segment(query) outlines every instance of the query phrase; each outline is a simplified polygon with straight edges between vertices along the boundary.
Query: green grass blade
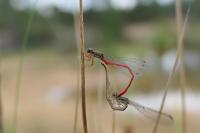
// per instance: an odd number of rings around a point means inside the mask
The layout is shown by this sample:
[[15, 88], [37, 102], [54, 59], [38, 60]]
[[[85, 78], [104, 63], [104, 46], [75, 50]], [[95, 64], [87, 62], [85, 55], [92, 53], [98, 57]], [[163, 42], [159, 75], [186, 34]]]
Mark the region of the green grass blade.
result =
[[18, 121], [18, 113], [19, 105], [20, 91], [21, 83], [23, 68], [24, 61], [27, 45], [31, 29], [31, 27], [35, 13], [37, 11], [33, 10], [32, 10], [29, 15], [28, 21], [24, 37], [23, 36], [22, 46], [19, 62], [18, 72], [17, 73], [16, 90], [14, 101], [14, 114], [12, 126], [12, 133], [16, 133]]

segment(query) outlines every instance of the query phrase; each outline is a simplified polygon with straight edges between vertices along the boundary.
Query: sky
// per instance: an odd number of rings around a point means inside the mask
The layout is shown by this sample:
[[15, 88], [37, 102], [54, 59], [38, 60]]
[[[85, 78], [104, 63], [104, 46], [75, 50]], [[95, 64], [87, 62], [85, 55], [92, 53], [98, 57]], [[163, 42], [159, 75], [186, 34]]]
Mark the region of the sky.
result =
[[[34, 5], [36, 5], [36, 7], [39, 11], [44, 12], [42, 11], [47, 10], [49, 11], [54, 7], [55, 7], [63, 11], [70, 12], [74, 11], [74, 10], [78, 9], [78, 4], [79, 0], [10, 0], [13, 7], [19, 10], [23, 10], [31, 7]], [[134, 8], [137, 5], [138, 1], [139, 0], [110, 0], [110, 5], [114, 8], [116, 9], [127, 10]], [[106, 2], [108, 2], [108, 0], [84, 0], [84, 9], [87, 10], [93, 8], [100, 10], [106, 8]], [[164, 5], [171, 3], [174, 0], [156, 0], [159, 4]]]

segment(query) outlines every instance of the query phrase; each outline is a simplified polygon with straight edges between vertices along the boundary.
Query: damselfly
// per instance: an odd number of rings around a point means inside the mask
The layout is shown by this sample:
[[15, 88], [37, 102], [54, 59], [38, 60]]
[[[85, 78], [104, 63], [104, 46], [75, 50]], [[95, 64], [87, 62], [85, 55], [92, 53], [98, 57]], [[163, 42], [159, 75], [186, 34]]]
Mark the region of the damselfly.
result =
[[135, 109], [141, 113], [146, 117], [154, 121], [156, 121], [159, 115], [160, 115], [160, 122], [163, 123], [169, 123], [169, 124], [173, 122], [173, 117], [169, 114], [157, 111], [157, 110], [152, 109], [148, 107], [146, 107], [134, 101], [132, 101], [125, 97], [119, 96], [114, 91], [112, 95], [108, 95], [110, 94], [108, 93], [110, 88], [108, 72], [108, 69], [105, 63], [103, 61], [102, 63], [103, 67], [105, 68], [106, 74], [106, 97], [109, 104], [113, 110], [122, 111], [123, 111], [130, 105], [135, 108]]
[[138, 59], [138, 60], [134, 58], [135, 59], [124, 59], [126, 58], [116, 60], [112, 59], [112, 60], [107, 58], [103, 53], [92, 50], [94, 49], [89, 48], [87, 51], [86, 55], [87, 59], [91, 61], [91, 63], [92, 65], [94, 61], [94, 57], [95, 58], [99, 59], [102, 63], [108, 66], [112, 66], [127, 70], [130, 76], [129, 83], [128, 81], [127, 85], [123, 88], [119, 90], [121, 91], [117, 92], [117, 94], [118, 97], [122, 96], [127, 92], [133, 81], [136, 77], [138, 74], [140, 70], [136, 70], [136, 67], [134, 66], [139, 66], [139, 68], [137, 69], [139, 69], [144, 66], [145, 61], [141, 60]]

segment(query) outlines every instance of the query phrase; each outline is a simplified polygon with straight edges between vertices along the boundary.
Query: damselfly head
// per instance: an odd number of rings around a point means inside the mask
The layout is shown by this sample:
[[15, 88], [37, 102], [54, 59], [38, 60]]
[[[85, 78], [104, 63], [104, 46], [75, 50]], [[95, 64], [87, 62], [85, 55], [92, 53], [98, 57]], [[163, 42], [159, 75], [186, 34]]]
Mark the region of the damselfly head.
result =
[[92, 48], [88, 48], [87, 51], [87, 53], [94, 53], [94, 50]]

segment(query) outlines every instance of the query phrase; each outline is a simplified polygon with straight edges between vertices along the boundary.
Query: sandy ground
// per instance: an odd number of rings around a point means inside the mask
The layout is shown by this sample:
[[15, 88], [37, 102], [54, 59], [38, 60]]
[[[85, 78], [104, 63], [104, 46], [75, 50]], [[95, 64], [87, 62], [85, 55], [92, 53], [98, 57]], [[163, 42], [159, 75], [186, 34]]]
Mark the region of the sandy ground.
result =
[[[35, 58], [31, 57], [27, 57], [25, 61], [20, 90], [20, 98], [18, 118], [18, 124], [17, 131], [21, 133], [53, 133], [57, 132], [62, 133], [71, 133], [73, 129], [75, 105], [75, 99], [77, 88], [77, 68], [66, 64], [70, 63], [75, 64], [72, 60], [62, 59], [59, 60], [55, 59], [50, 59], [46, 57]], [[101, 84], [96, 81], [97, 75], [103, 73], [94, 71], [94, 68], [90, 68], [86, 79], [88, 86], [86, 87], [87, 91], [87, 109], [88, 127], [90, 133], [112, 133], [112, 119], [113, 113], [109, 106], [106, 102], [105, 97], [102, 97], [99, 105], [96, 95], [91, 95], [98, 90], [92, 89], [93, 88], [104, 88]], [[13, 57], [11, 58], [5, 58], [2, 62], [1, 69], [3, 77], [3, 82], [2, 86], [3, 90], [3, 100], [4, 122], [7, 131], [10, 131], [13, 118], [13, 114], [15, 98], [15, 92], [17, 77], [18, 57]], [[116, 120], [116, 126], [115, 124], [116, 133], [150, 133], [152, 130], [155, 123], [137, 116], [124, 112], [115, 112]], [[200, 118], [198, 113], [191, 113], [188, 118], [188, 132], [193, 133], [199, 133], [200, 128], [198, 124]], [[159, 129], [159, 133], [178, 133], [181, 131], [180, 126], [180, 119], [176, 115], [174, 124], [168, 125], [161, 125]], [[79, 105], [78, 128], [78, 132], [82, 132], [81, 108]]]

